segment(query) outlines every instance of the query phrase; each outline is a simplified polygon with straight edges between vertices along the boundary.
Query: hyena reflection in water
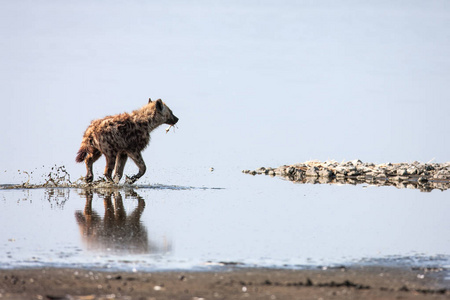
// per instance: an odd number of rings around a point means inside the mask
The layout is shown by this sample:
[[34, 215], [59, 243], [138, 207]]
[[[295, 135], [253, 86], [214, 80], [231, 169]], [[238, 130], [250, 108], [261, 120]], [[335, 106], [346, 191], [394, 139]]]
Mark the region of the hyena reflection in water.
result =
[[132, 253], [136, 254], [151, 253], [163, 253], [171, 250], [171, 244], [166, 241], [159, 243], [149, 241], [148, 231], [141, 221], [141, 217], [145, 208], [145, 200], [133, 190], [129, 191], [125, 194], [125, 198], [130, 198], [138, 201], [136, 208], [128, 215], [123, 204], [123, 199], [119, 190], [109, 190], [98, 193], [99, 197], [103, 198], [105, 212], [103, 218], [91, 208], [94, 194], [93, 190], [84, 190], [81, 196], [86, 198], [86, 203], [84, 211], [76, 211], [75, 215], [83, 241], [88, 250], [94, 250], [107, 251], [110, 253]]
[[128, 156], [135, 162], [139, 169], [137, 174], [127, 179], [127, 183], [133, 183], [145, 174], [146, 170], [146, 166], [140, 152], [145, 149], [149, 143], [150, 139], [150, 132], [162, 124], [175, 125], [178, 121], [178, 119], [160, 98], [154, 102], [149, 99], [148, 103], [141, 108], [130, 113], [124, 113], [99, 119], [92, 121], [84, 134], [80, 148], [76, 157], [76, 162], [80, 162], [85, 161], [87, 173], [85, 178], [86, 182], [93, 182], [93, 173], [92, 168], [95, 161], [99, 159], [103, 153], [106, 158], [106, 164], [104, 175], [109, 182], [113, 182], [112, 173], [114, 168], [114, 182], [118, 183], [122, 176]]

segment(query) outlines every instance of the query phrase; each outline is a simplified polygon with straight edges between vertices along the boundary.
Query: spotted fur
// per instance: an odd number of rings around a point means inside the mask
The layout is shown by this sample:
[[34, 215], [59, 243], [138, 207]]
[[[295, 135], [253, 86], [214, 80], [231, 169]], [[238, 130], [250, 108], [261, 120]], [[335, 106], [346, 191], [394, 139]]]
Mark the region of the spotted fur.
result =
[[99, 159], [102, 154], [106, 157], [105, 177], [108, 181], [113, 182], [112, 173], [114, 168], [114, 180], [117, 184], [122, 176], [128, 156], [135, 162], [139, 169], [139, 172], [128, 180], [129, 183], [133, 183], [145, 173], [146, 167], [140, 152], [145, 149], [149, 143], [150, 139], [150, 132], [162, 124], [166, 124], [173, 125], [177, 123], [178, 119], [161, 99], [154, 101], [149, 100], [149, 102], [141, 108], [130, 113], [124, 113], [99, 119], [92, 121], [84, 134], [81, 145], [76, 157], [76, 162], [80, 162], [85, 161], [87, 172], [85, 180], [90, 183], [93, 179], [92, 167], [94, 162]]

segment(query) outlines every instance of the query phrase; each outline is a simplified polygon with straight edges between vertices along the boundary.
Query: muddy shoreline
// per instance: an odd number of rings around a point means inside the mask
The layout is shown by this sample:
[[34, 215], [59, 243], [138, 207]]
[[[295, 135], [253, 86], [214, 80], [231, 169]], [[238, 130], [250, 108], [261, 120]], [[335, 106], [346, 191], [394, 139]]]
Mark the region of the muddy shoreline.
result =
[[360, 160], [355, 160], [346, 162], [327, 161], [323, 162], [317, 161], [310, 161], [289, 165], [284, 165], [276, 168], [266, 167], [262, 167], [255, 170], [242, 170], [243, 173], [254, 175], [260, 174], [281, 177], [285, 179], [296, 183], [325, 184], [364, 184], [380, 186], [393, 186], [399, 188], [419, 189], [420, 191], [427, 192], [437, 189], [443, 191], [450, 188], [450, 162], [444, 163], [422, 163], [418, 162], [408, 163], [387, 163], [381, 164], [365, 163]]
[[320, 299], [443, 299], [450, 299], [450, 282], [444, 280], [445, 272], [440, 269], [383, 267], [342, 267], [306, 270], [229, 268], [204, 272], [175, 271], [146, 273], [136, 272], [104, 272], [81, 269], [61, 269], [55, 268], [0, 270], [0, 298], [5, 299], [198, 299]]

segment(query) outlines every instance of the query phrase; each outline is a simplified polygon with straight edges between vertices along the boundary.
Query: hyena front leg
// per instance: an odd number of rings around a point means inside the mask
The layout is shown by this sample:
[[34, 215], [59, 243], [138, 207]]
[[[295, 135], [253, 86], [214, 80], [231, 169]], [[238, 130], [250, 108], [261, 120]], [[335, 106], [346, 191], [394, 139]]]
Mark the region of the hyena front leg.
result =
[[126, 153], [119, 153], [116, 158], [114, 173], [114, 181], [116, 184], [119, 183], [123, 175], [124, 169], [128, 156]]
[[93, 180], [93, 173], [92, 169], [93, 167], [93, 163], [99, 159], [101, 155], [101, 152], [96, 149], [95, 149], [93, 153], [89, 153], [86, 158], [85, 161], [87, 172], [87, 173], [85, 178], [86, 182], [92, 182]]
[[112, 179], [112, 173], [115, 165], [116, 157], [117, 156], [116, 153], [112, 154], [110, 153], [106, 154], [105, 152], [106, 160], [106, 165], [104, 173], [104, 175], [107, 181], [112, 183], [114, 182]]
[[135, 175], [131, 177], [127, 178], [127, 183], [131, 184], [138, 180], [139, 178], [143, 176], [146, 171], [146, 166], [144, 161], [142, 157], [140, 152], [127, 152], [128, 156], [133, 160], [138, 167], [139, 168], [139, 172]]

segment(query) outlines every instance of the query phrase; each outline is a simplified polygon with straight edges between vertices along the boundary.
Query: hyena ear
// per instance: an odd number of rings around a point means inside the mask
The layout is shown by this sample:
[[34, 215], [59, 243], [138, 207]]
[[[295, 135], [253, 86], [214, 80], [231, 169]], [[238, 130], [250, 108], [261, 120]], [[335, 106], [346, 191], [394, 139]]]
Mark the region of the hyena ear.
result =
[[156, 100], [156, 109], [161, 112], [163, 109], [163, 103], [161, 99], [157, 99], [159, 100]]
[[151, 103], [152, 102], [151, 98], [149, 98], [148, 103]]

